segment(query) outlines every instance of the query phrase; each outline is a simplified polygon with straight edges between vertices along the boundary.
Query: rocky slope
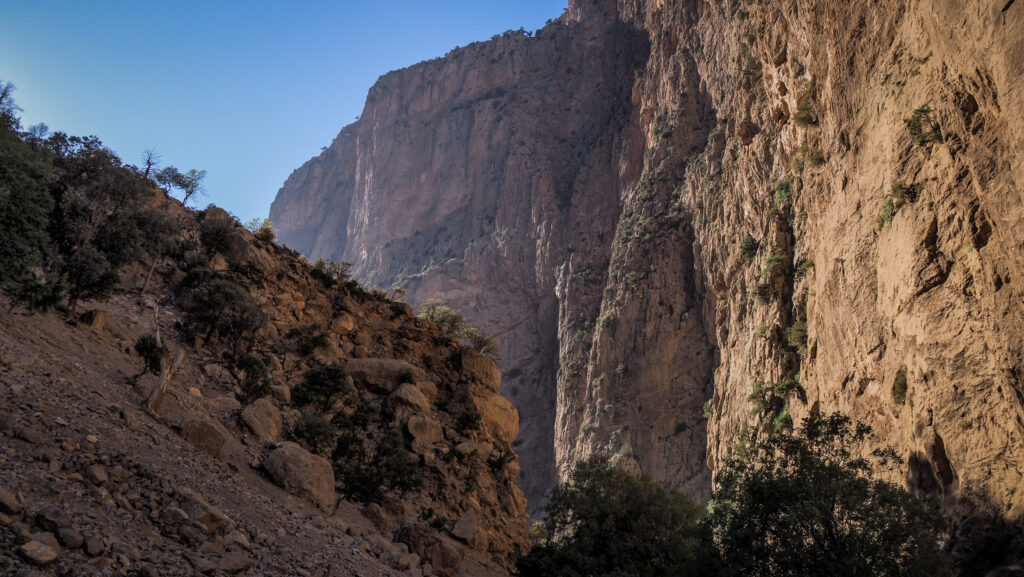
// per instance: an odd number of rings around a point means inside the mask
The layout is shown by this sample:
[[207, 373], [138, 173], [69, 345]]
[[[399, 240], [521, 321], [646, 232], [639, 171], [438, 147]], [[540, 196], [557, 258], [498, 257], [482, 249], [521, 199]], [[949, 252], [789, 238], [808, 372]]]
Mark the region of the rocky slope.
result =
[[[635, 0], [617, 3], [572, 1], [566, 15], [534, 36], [499, 38], [381, 78], [368, 97], [366, 112], [321, 155], [293, 173], [270, 213], [285, 241], [311, 255], [354, 260], [362, 277], [377, 285], [404, 284], [414, 299], [443, 297], [503, 343], [506, 388], [523, 415], [524, 486], [531, 499], [551, 483], [553, 466], [563, 473], [575, 457], [600, 451], [700, 496], [708, 495], [712, 471], [742, 438], [815, 412], [842, 411], [875, 427], [876, 445], [892, 445], [905, 461], [898, 480], [942, 499], [952, 509], [1019, 520], [1023, 514], [1024, 312], [1018, 278], [1024, 268], [1023, 119], [1024, 9], [1020, 2], [890, 1], [872, 3]], [[752, 393], [766, 409], [752, 413]]]
[[[6, 574], [105, 574], [177, 575], [245, 573], [265, 575], [501, 575], [525, 548], [525, 500], [514, 482], [519, 468], [510, 444], [518, 430], [515, 408], [497, 393], [500, 375], [491, 361], [429, 323], [411, 315], [407, 306], [313, 270], [294, 253], [247, 233], [216, 207], [197, 214], [157, 194], [156, 204], [176, 219], [184, 252], [160, 260], [151, 274], [146, 262], [125, 270], [120, 294], [105, 302], [84, 302], [85, 316], [69, 321], [55, 313], [28, 315], [4, 299], [0, 328], [0, 572]], [[233, 300], [250, 298], [266, 316], [253, 336], [251, 350], [267, 365], [266, 395], [255, 400], [245, 390], [249, 369], [241, 370], [228, 334], [191, 337], [198, 286], [223, 288], [226, 282], [242, 288]], [[369, 458], [393, 434], [399, 445], [388, 459], [409, 460], [406, 473], [420, 481], [404, 492], [389, 491], [370, 505], [352, 500], [352, 481], [338, 465], [337, 432], [308, 433], [315, 414], [356, 433]], [[132, 345], [158, 326], [171, 353], [185, 353], [162, 400], [153, 411], [144, 407], [157, 376], [138, 376], [141, 362]], [[349, 399], [335, 399], [317, 411], [298, 399], [311, 371], [323, 366], [344, 366]], [[306, 348], [295, 337], [315, 329], [320, 335]]]

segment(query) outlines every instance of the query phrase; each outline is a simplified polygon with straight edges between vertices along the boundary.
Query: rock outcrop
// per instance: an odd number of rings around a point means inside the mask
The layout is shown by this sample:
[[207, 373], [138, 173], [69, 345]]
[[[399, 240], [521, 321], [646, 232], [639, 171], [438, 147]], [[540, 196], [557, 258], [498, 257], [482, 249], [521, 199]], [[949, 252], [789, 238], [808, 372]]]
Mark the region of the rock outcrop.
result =
[[[712, 471], [744, 435], [763, 434], [813, 413], [841, 411], [874, 427], [877, 440], [866, 451], [891, 444], [906, 463], [891, 476], [963, 513], [994, 513], [1015, 520], [1024, 515], [1024, 344], [1024, 307], [1019, 277], [1024, 273], [1024, 7], [1018, 2], [923, 1], [762, 3], [637, 0], [617, 3], [573, 1], [564, 16], [532, 37], [513, 35], [454, 51], [444, 58], [383, 76], [368, 97], [365, 113], [324, 152], [291, 175], [270, 213], [285, 241], [311, 256], [352, 260], [360, 277], [378, 286], [403, 285], [414, 301], [441, 297], [500, 341], [507, 360], [502, 387], [520, 410], [524, 488], [533, 500], [579, 456], [601, 451], [703, 498], [709, 494]], [[751, 396], [772, 396], [768, 411], [752, 414]]]

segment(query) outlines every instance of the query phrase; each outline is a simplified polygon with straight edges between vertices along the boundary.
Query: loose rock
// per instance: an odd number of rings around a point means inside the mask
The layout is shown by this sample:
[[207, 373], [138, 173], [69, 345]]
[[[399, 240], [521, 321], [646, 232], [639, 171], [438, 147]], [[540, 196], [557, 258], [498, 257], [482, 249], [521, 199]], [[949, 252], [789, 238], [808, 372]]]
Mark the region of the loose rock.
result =
[[271, 443], [278, 441], [283, 427], [281, 413], [271, 400], [267, 398], [261, 398], [244, 409], [241, 416], [248, 428], [263, 441]]
[[0, 488], [0, 512], [11, 514], [19, 514], [22, 510], [22, 506], [13, 493], [12, 493], [1, 487]]
[[32, 540], [26, 543], [19, 548], [20, 554], [28, 561], [39, 566], [46, 566], [56, 562], [60, 554], [49, 546], [39, 541]]
[[295, 443], [286, 442], [269, 454], [263, 465], [275, 483], [293, 494], [310, 499], [324, 510], [332, 510], [336, 502], [335, 483], [332, 465], [327, 460], [310, 453]]

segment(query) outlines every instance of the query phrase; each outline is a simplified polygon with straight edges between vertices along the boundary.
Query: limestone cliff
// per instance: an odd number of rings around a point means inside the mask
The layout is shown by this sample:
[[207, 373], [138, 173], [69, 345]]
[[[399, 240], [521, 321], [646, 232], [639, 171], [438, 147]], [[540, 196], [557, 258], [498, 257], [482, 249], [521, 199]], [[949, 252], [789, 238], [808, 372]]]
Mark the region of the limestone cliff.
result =
[[638, 173], [644, 143], [630, 116], [629, 96], [635, 70], [641, 67], [646, 42], [617, 19], [611, 6], [598, 17], [578, 21], [566, 17], [532, 36], [514, 32], [453, 51], [449, 56], [385, 75], [371, 90], [361, 120], [343, 130], [328, 149], [293, 173], [270, 210], [285, 242], [310, 256], [354, 261], [356, 277], [376, 286], [398, 285], [408, 290], [410, 303], [440, 297], [500, 341], [505, 362], [502, 390], [519, 407], [522, 435], [518, 449], [524, 472], [519, 482], [532, 503], [554, 484], [554, 427], [560, 326], [567, 312], [555, 289], [571, 275], [590, 274], [591, 290], [577, 306], [595, 309], [608, 261], [608, 248], [619, 215], [621, 196]]
[[[636, 0], [617, 2], [571, 2], [566, 15], [533, 37], [507, 36], [386, 76], [373, 88], [360, 121], [344, 130], [327, 151], [295, 172], [282, 189], [270, 214], [286, 241], [310, 255], [354, 260], [361, 277], [377, 285], [406, 284], [413, 300], [440, 296], [499, 339], [506, 357], [504, 388], [523, 414], [523, 487], [532, 499], [577, 457], [600, 450], [699, 496], [708, 495], [712, 471], [739, 439], [816, 412], [842, 411], [875, 427], [878, 446], [892, 445], [905, 461], [897, 479], [961, 512], [992, 512], [1015, 520], [1024, 515], [1024, 384], [1024, 307], [1018, 278], [1024, 270], [1024, 76], [1024, 5], [1017, 1], [741, 2]], [[753, 415], [750, 395], [764, 399], [769, 410]]]

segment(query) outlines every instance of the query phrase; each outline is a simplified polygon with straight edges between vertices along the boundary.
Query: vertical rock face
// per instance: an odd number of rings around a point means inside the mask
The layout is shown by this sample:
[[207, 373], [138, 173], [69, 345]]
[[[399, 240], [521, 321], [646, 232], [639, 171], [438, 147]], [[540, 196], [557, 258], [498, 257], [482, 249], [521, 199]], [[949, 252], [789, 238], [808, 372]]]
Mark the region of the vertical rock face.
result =
[[343, 130], [328, 149], [292, 174], [274, 202], [270, 213], [285, 242], [310, 256], [353, 261], [357, 278], [378, 286], [403, 286], [414, 304], [428, 298], [441, 298], [502, 343], [504, 370], [503, 392], [517, 404], [521, 421], [522, 488], [534, 504], [555, 481], [554, 455], [555, 381], [558, 365], [560, 303], [554, 287], [568, 276], [588, 268], [599, 282], [608, 265], [608, 247], [620, 210], [622, 196], [639, 171], [643, 144], [629, 105], [634, 71], [642, 67], [646, 39], [617, 19], [613, 5], [573, 19], [568, 15], [533, 36], [511, 32], [487, 42], [466, 46], [438, 59], [385, 75], [371, 90], [361, 120]]
[[[1020, 283], [1024, 261], [1024, 4], [917, 1], [760, 3], [634, 0], [616, 3], [572, 2], [565, 16], [533, 37], [508, 35], [384, 77], [370, 93], [362, 120], [343, 130], [329, 149], [292, 174], [270, 214], [286, 242], [310, 255], [353, 260], [359, 276], [381, 286], [402, 283], [415, 301], [434, 296], [447, 301], [501, 342], [506, 361], [502, 386], [521, 411], [523, 487], [533, 501], [578, 457], [599, 451], [704, 498], [710, 490], [710, 473], [744, 436], [763, 434], [814, 413], [841, 411], [874, 427], [878, 438], [864, 451], [891, 445], [905, 463], [887, 474], [919, 491], [941, 497], [949, 506], [1019, 518], [1024, 514], [1024, 302]], [[751, 394], [768, 407], [755, 415]]]

